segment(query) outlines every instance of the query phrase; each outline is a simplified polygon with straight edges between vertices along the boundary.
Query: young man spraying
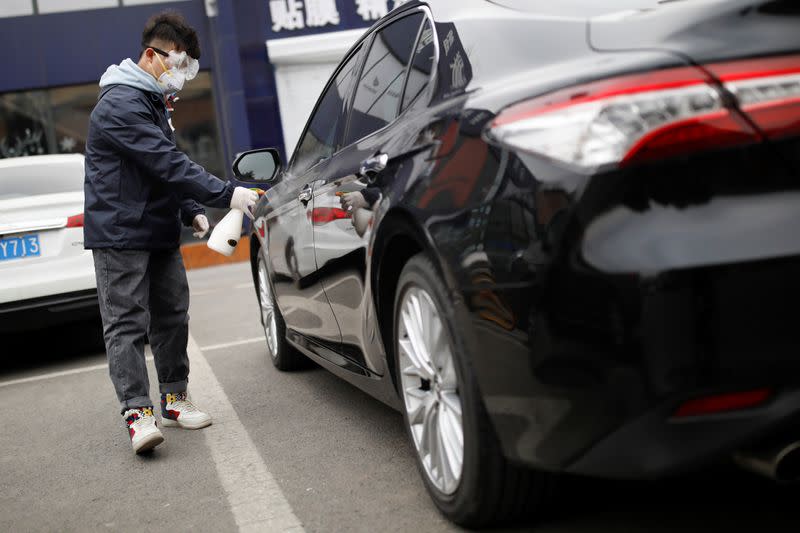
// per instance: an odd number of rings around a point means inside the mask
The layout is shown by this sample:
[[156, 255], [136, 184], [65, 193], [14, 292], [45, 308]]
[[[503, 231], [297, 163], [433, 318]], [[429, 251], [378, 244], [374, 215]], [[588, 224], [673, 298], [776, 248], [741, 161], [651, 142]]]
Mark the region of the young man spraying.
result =
[[181, 223], [193, 226], [200, 238], [208, 231], [209, 224], [200, 203], [214, 207], [250, 209], [258, 198], [255, 192], [226, 183], [203, 169], [177, 149], [165, 101], [197, 74], [200, 50], [196, 33], [178, 13], [164, 13], [150, 18], [142, 34], [142, 51], [137, 64], [130, 59], [109, 67], [100, 80], [100, 96], [91, 116], [86, 145], [85, 172], [85, 248], [92, 249], [110, 374], [126, 422], [133, 450], [138, 454], [152, 449], [164, 440], [154, 417], [144, 353], [145, 338], [149, 336], [159, 380], [162, 424], [195, 430], [211, 424], [211, 417], [193, 405], [186, 395], [190, 363], [187, 357], [189, 289], [179, 247]]

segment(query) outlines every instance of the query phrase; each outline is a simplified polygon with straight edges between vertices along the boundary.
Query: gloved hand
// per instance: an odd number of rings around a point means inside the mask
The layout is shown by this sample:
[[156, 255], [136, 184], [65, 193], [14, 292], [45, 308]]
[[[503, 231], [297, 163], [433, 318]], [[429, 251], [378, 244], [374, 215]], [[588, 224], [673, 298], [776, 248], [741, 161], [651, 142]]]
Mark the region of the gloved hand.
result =
[[363, 195], [359, 192], [351, 192], [349, 193], [345, 193], [340, 196], [340, 202], [342, 206], [346, 211], [351, 212], [355, 210], [360, 208], [364, 208], [369, 207]]
[[255, 205], [259, 198], [258, 192], [242, 187], [235, 187], [231, 200], [230, 207], [243, 211], [249, 218], [254, 219], [253, 215], [250, 209]]
[[198, 214], [193, 218], [192, 226], [195, 231], [193, 234], [196, 237], [202, 239], [207, 233], [209, 229], [209, 222], [205, 214]]

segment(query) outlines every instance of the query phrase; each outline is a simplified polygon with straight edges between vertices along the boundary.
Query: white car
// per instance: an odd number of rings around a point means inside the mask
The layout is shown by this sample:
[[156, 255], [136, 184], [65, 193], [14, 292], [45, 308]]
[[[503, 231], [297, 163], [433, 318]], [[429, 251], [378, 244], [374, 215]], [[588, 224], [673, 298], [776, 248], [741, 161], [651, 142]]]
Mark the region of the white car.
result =
[[38, 328], [58, 323], [72, 322], [96, 317], [98, 313], [96, 282], [91, 251], [84, 249], [83, 222], [84, 196], [84, 157], [80, 154], [33, 156], [0, 160], [0, 332], [11, 332]]

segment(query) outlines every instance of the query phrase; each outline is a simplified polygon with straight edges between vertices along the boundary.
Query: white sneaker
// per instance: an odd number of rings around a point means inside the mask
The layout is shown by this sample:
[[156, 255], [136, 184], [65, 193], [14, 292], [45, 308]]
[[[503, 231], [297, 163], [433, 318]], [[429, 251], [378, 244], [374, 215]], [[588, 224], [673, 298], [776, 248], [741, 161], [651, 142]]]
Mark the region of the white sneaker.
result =
[[162, 425], [165, 427], [180, 427], [186, 429], [200, 429], [208, 426], [212, 424], [212, 420], [210, 415], [198, 409], [187, 397], [187, 392], [162, 394], [161, 402], [162, 412]]
[[129, 433], [133, 450], [137, 455], [151, 450], [164, 441], [163, 435], [157, 426], [155, 417], [152, 408], [147, 407], [145, 408], [129, 409], [123, 414]]

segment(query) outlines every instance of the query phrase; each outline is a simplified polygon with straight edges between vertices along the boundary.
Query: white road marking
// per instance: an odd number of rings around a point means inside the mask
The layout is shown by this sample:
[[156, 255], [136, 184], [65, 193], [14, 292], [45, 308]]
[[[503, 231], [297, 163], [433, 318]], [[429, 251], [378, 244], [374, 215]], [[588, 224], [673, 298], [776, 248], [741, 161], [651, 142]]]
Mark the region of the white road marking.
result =
[[254, 287], [253, 283], [248, 283], [244, 284], [239, 284], [227, 287], [217, 287], [212, 289], [200, 290], [190, 290], [191, 296], [201, 296], [234, 290], [249, 289], [253, 289]]
[[202, 430], [222, 485], [226, 493], [231, 512], [240, 531], [303, 532], [304, 528], [292, 509], [274, 478], [267, 468], [207, 361], [194, 339], [189, 336], [188, 351], [191, 363], [191, 397], [202, 406], [208, 406], [214, 417], [214, 424]]
[[[0, 387], [15, 385], [34, 382], [42, 380], [50, 379], [89, 372], [108, 368], [107, 362], [102, 364], [92, 365], [69, 370], [53, 372], [24, 378], [0, 382]], [[148, 361], [152, 361], [154, 357], [150, 356], [145, 358]]]
[[[0, 387], [3, 387], [33, 382], [89, 372], [108, 368], [108, 363], [102, 363], [73, 369], [55, 372], [0, 382]], [[202, 347], [201, 350], [206, 351], [227, 348], [242, 345], [260, 342], [265, 342], [263, 336], [260, 337], [245, 339]], [[153, 361], [149, 346], [145, 349], [147, 354], [146, 361]]]
[[259, 337], [239, 340], [226, 343], [211, 345], [198, 348], [203, 351], [215, 350], [225, 348], [259, 342], [265, 342], [265, 336]]

